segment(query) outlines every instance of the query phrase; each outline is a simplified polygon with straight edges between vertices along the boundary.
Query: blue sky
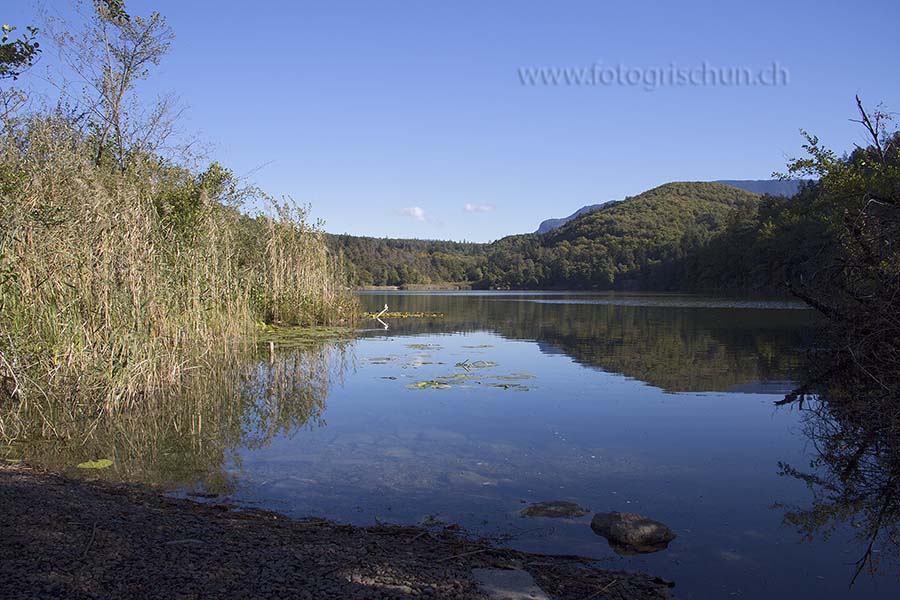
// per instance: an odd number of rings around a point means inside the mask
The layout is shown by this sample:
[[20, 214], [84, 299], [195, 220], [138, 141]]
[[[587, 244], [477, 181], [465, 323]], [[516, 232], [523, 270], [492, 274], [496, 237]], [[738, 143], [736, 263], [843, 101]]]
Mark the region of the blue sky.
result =
[[[868, 103], [900, 109], [900, 80], [896, 77], [900, 44], [890, 27], [900, 19], [900, 2], [611, 2], [359, 1], [237, 3], [133, 0], [125, 4], [133, 15], [159, 10], [175, 31], [176, 41], [148, 87], [177, 92], [187, 108], [181, 126], [209, 143], [210, 155], [273, 194], [308, 203], [330, 232], [365, 235], [485, 241], [535, 229], [542, 219], [567, 215], [582, 206], [635, 194], [670, 180], [764, 179], [801, 151], [800, 127], [817, 134], [828, 145], [842, 150], [863, 139], [851, 119], [857, 92]], [[522, 85], [520, 68], [617, 68], [649, 70], [680, 68], [770, 68], [775, 62], [787, 72], [787, 83], [775, 86], [671, 85], [649, 90], [643, 85]], [[20, 25], [34, 21], [35, 3], [15, 0], [0, 9], [0, 20]]]

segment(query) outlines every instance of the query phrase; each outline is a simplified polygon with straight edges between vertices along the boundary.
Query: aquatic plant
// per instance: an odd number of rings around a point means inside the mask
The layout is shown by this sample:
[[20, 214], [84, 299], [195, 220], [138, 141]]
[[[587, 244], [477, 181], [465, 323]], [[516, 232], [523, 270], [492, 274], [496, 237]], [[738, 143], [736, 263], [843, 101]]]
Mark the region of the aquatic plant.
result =
[[490, 368], [498, 366], [498, 363], [491, 361], [477, 361], [471, 362], [467, 359], [463, 361], [456, 363], [455, 366], [465, 369], [467, 371], [471, 369], [477, 369]]
[[531, 388], [525, 385], [513, 383], [507, 383], [490, 382], [483, 384], [489, 387], [499, 388], [502, 389], [507, 390], [511, 389], [517, 391], [529, 391]]
[[450, 389], [451, 386], [449, 384], [442, 381], [434, 380], [429, 380], [425, 381], [421, 381], [409, 384], [407, 387], [410, 389]]
[[[173, 34], [160, 14], [131, 18], [120, 4], [121, 18], [110, 19], [105, 2], [78, 13], [79, 24], [51, 17], [58, 54], [80, 76], [77, 86], [57, 81], [59, 89], [73, 88], [60, 99], [58, 109], [4, 110], [0, 119], [0, 436], [14, 438], [23, 434], [21, 415], [36, 410], [52, 431], [55, 413], [78, 407], [86, 416], [111, 415], [155, 402], [187, 377], [244, 352], [257, 334], [256, 322], [285, 325], [349, 325], [359, 314], [358, 301], [347, 292], [341, 259], [327, 249], [320, 224], [310, 222], [307, 208], [287, 200], [279, 201], [242, 182], [215, 161], [201, 171], [193, 155], [168, 149], [173, 127], [166, 102], [143, 102], [137, 87], [167, 51]], [[253, 215], [238, 210], [250, 201], [269, 208]]]
[[442, 348], [437, 344], [425, 344], [415, 343], [413, 344], [407, 344], [406, 347], [412, 349], [425, 351], [428, 350], [438, 350]]
[[[91, 144], [65, 119], [33, 117], [19, 123], [7, 123], [0, 144], [0, 376], [15, 383], [0, 390], [3, 402], [48, 404], [53, 402], [86, 403], [98, 412], [114, 412], [149, 400], [158, 391], [177, 384], [181, 377], [235, 352], [258, 333], [254, 325], [261, 320], [304, 325], [348, 323], [356, 316], [355, 300], [341, 290], [339, 273], [315, 230], [303, 221], [304, 213], [278, 208], [274, 216], [247, 217], [228, 205], [231, 176], [215, 165], [199, 175], [137, 156], [126, 173], [93, 164]], [[17, 436], [8, 416], [0, 419], [0, 435]]]
[[373, 318], [392, 319], [428, 318], [443, 318], [445, 314], [439, 313], [415, 312], [368, 312], [364, 314], [364, 318], [375, 319]]

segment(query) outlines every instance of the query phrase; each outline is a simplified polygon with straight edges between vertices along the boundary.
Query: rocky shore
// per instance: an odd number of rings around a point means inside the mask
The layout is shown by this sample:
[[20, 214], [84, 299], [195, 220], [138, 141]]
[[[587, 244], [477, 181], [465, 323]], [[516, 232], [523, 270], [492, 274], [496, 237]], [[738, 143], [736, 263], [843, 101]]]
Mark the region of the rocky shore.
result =
[[[439, 598], [458, 599], [524, 598], [648, 600], [669, 597], [671, 591], [666, 582], [643, 574], [603, 570], [593, 561], [581, 557], [537, 555], [499, 548], [447, 528], [439, 530], [397, 526], [357, 527], [319, 520], [293, 520], [271, 512], [236, 509], [168, 498], [142, 486], [85, 481], [14, 465], [0, 466], [0, 598], [209, 598], [388, 599]], [[522, 580], [534, 584], [537, 596], [515, 588]]]

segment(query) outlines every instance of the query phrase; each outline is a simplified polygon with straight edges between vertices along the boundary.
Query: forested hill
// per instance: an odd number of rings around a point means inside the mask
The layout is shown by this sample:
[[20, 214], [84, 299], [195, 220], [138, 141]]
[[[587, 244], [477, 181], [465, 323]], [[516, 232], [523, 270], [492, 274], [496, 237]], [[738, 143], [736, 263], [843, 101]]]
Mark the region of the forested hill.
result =
[[500, 240], [488, 246], [481, 284], [490, 287], [534, 288], [543, 287], [586, 288], [642, 287], [642, 279], [664, 264], [679, 261], [708, 243], [711, 238], [725, 231], [729, 224], [739, 219], [740, 213], [755, 213], [760, 196], [726, 185], [704, 182], [678, 182], [663, 185], [631, 198], [607, 204], [547, 233], [512, 236]]
[[379, 238], [332, 234], [327, 236], [327, 243], [336, 253], [341, 254], [346, 262], [349, 283], [354, 286], [394, 286], [450, 282], [466, 282], [479, 281], [483, 277], [481, 267], [484, 262], [485, 244], [432, 240]]
[[[796, 194], [804, 183], [804, 180], [793, 180], [772, 179], [768, 180], [717, 180], [712, 183], [719, 183], [734, 187], [757, 194], [778, 197], [790, 197]], [[535, 233], [542, 234], [561, 227], [581, 215], [597, 210], [603, 204], [595, 204], [582, 207], [567, 217], [547, 219], [541, 222]]]
[[731, 225], [755, 218], [760, 196], [723, 184], [704, 182], [677, 182], [663, 185], [636, 196], [608, 203], [549, 232], [509, 236], [490, 244], [419, 240], [385, 239], [339, 235], [329, 236], [328, 244], [348, 262], [351, 286], [465, 282], [481, 288], [544, 288], [689, 287], [693, 282], [674, 280], [669, 265], [679, 264], [702, 248]]

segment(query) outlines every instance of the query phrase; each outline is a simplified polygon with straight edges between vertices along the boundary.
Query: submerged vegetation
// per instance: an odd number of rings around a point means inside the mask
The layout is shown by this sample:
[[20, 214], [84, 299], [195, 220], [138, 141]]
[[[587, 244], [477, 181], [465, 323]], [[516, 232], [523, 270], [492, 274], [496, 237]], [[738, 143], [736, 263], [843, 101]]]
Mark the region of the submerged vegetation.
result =
[[[57, 48], [83, 79], [83, 95], [66, 94], [54, 108], [7, 110], [0, 125], [0, 409], [0, 434], [10, 438], [36, 434], [23, 425], [36, 417], [45, 423], [41, 436], [63, 438], [75, 433], [55, 426], [60, 411], [85, 424], [81, 431], [95, 431], [103, 417], [172, 402], [173, 415], [186, 409], [175, 400], [184, 381], [251, 352], [258, 322], [281, 325], [349, 325], [359, 314], [357, 303], [344, 289], [342, 265], [327, 249], [320, 227], [309, 222], [307, 210], [289, 201], [277, 201], [242, 182], [215, 161], [203, 170], [191, 169], [194, 157], [164, 150], [172, 145], [169, 101], [145, 104], [135, 91], [135, 84], [161, 60], [173, 35], [157, 12], [145, 19], [125, 13], [121, 3], [95, 3], [87, 20], [56, 31]], [[263, 202], [270, 208], [253, 216], [240, 208]]]

